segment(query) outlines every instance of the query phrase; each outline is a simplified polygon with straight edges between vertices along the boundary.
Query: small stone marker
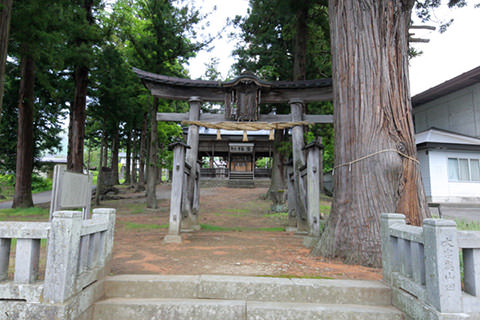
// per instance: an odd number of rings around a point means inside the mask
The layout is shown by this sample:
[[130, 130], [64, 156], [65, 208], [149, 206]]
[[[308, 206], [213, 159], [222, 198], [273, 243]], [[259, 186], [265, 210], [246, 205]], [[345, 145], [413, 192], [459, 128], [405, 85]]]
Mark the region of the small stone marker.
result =
[[50, 208], [50, 219], [51, 221], [53, 212], [68, 209], [76, 209], [81, 208], [83, 213], [83, 219], [87, 219], [90, 213], [92, 177], [92, 174], [84, 174], [71, 172], [67, 171], [65, 165], [56, 165], [54, 168], [51, 203]]

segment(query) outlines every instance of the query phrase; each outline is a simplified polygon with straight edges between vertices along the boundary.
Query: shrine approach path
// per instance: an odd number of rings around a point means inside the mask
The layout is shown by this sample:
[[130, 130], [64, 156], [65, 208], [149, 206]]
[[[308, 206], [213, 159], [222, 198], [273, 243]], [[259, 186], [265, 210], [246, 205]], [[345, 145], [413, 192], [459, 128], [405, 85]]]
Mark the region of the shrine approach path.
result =
[[161, 184], [157, 190], [159, 208], [155, 210], [145, 209], [145, 200], [140, 193], [132, 193], [125, 189], [120, 195], [121, 199], [102, 202], [102, 207], [117, 207], [117, 215], [112, 267], [112, 274], [167, 274], [190, 275], [204, 274], [241, 275], [351, 279], [381, 279], [381, 270], [359, 266], [346, 265], [336, 260], [310, 256], [310, 250], [302, 245], [303, 238], [282, 230], [287, 221], [286, 214], [273, 214], [269, 212], [270, 200], [265, 200], [266, 188], [244, 189], [234, 189], [223, 187], [201, 188], [200, 211], [200, 222], [202, 229], [195, 232], [182, 234], [183, 244], [166, 244], [161, 241], [168, 231], [170, 185]]

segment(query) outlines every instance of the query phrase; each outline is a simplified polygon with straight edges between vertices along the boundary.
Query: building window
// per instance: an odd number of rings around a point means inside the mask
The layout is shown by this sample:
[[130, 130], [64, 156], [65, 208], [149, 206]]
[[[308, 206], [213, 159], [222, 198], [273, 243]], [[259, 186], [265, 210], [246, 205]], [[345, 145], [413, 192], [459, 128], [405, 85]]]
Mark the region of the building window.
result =
[[480, 159], [452, 158], [448, 158], [448, 177], [449, 181], [480, 181]]

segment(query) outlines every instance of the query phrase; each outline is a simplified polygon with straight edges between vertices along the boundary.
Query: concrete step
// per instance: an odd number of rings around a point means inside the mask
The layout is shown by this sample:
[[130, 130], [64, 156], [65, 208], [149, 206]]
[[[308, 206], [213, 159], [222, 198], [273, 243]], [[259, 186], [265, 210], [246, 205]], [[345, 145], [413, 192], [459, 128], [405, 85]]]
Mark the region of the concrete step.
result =
[[203, 319], [208, 320], [251, 320], [255, 319], [274, 320], [302, 320], [306, 319], [313, 320], [331, 320], [335, 319], [364, 320], [376, 319], [381, 320], [402, 320], [404, 315], [392, 307], [379, 306], [337, 305], [302, 303], [289, 303], [267, 302], [232, 300], [198, 299], [136, 299], [112, 298], [97, 303], [94, 307], [93, 320], [128, 320], [132, 319], [141, 320], [160, 319], [164, 320], [191, 319], [199, 320]]
[[254, 180], [247, 180], [229, 179], [228, 182], [227, 186], [230, 188], [255, 188], [255, 184]]
[[229, 174], [230, 179], [243, 180], [253, 180], [254, 176], [254, 173], [252, 172], [230, 172], [230, 176]]
[[107, 278], [105, 282], [105, 298], [164, 299], [180, 298], [185, 299], [202, 299], [284, 302], [303, 303], [345, 304], [391, 306], [391, 289], [377, 281], [351, 280], [307, 279], [294, 279], [263, 277], [205, 275], [189, 276], [141, 275], [120, 275]]

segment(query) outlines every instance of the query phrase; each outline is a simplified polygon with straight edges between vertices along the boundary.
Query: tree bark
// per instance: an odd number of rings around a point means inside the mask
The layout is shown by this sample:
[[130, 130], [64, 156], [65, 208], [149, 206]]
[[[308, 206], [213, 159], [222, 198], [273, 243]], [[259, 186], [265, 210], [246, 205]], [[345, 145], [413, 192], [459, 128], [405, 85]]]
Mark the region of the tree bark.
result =
[[145, 184], [145, 165], [147, 153], [146, 150], [147, 131], [148, 117], [148, 113], [146, 112], [145, 111], [144, 116], [140, 140], [139, 162], [138, 185], [144, 186]]
[[405, 214], [409, 223], [419, 225], [429, 215], [416, 154], [409, 87], [408, 58], [408, 28], [414, 1], [378, 0], [329, 0], [329, 14], [332, 46], [334, 95], [335, 153], [334, 187], [335, 195], [331, 213], [320, 241], [312, 253], [331, 257], [335, 256], [343, 258], [346, 262], [371, 266], [381, 266], [379, 219], [381, 213], [398, 212]]
[[283, 130], [275, 130], [274, 140], [273, 157], [272, 171], [271, 182], [270, 187], [268, 192], [269, 196], [273, 203], [272, 206], [272, 211], [276, 212], [280, 212], [285, 211], [284, 204], [285, 206], [285, 194], [286, 188], [285, 181], [284, 158], [278, 150], [282, 142], [284, 137]]
[[132, 144], [131, 140], [132, 136], [132, 131], [128, 130], [126, 141], [126, 163], [124, 173], [125, 173], [124, 178], [125, 179], [124, 184], [126, 185], [130, 185], [131, 181], [131, 157], [132, 147], [131, 149]]
[[135, 129], [133, 134], [132, 145], [132, 150], [133, 154], [132, 161], [131, 182], [131, 184], [132, 186], [137, 184], [137, 160], [138, 156], [137, 152], [138, 138], [138, 134]]
[[104, 140], [106, 141], [102, 142], [104, 143], [103, 162], [103, 167], [109, 167], [108, 164], [108, 144], [106, 140], [107, 139], [105, 136], [106, 134], [104, 133]]
[[102, 135], [100, 147], [99, 164], [98, 168], [97, 183], [95, 198], [95, 203], [97, 206], [100, 205], [100, 195], [102, 191], [103, 193], [103, 175], [104, 159], [105, 141], [105, 135], [102, 131]]
[[12, 0], [1, 0], [0, 3], [0, 66], [0, 120], [1, 118], [2, 109], [3, 101], [4, 90], [5, 74], [5, 68], [8, 50], [9, 35], [12, 6]]
[[[16, 172], [15, 188], [12, 208], [20, 207], [24, 208], [33, 206], [32, 194], [31, 189], [32, 184], [33, 154], [34, 145], [33, 134], [34, 95], [35, 73], [35, 64], [33, 58], [29, 55], [24, 53], [21, 64], [21, 77], [19, 94], [18, 113], [18, 118]], [[27, 51], [26, 45], [22, 45], [22, 51]]]
[[[74, 172], [83, 173], [83, 167], [84, 142], [85, 134], [86, 104], [89, 68], [85, 63], [85, 60], [77, 63], [74, 69], [74, 80], [75, 86], [73, 103], [70, 110], [71, 114], [71, 130], [68, 149], [70, 154], [67, 158], [67, 169]], [[92, 10], [93, 0], [85, 0], [82, 5], [83, 10], [85, 10], [86, 18], [89, 25], [93, 25], [94, 21]], [[76, 44], [77, 48], [88, 44], [89, 41], [84, 39], [77, 39]]]
[[304, 4], [299, 6], [296, 15], [296, 27], [295, 40], [294, 59], [293, 76], [293, 80], [306, 80], [306, 54], [307, 50], [308, 28], [307, 22], [308, 20], [308, 6]]
[[113, 136], [112, 143], [111, 164], [112, 172], [113, 176], [113, 180], [116, 185], [120, 184], [119, 181], [119, 165], [118, 167], [119, 159], [119, 134], [118, 129], [117, 127]]
[[157, 111], [159, 102], [157, 97], [154, 97], [152, 106], [150, 112], [150, 144], [148, 162], [147, 191], [147, 208], [153, 209], [157, 209], [156, 188], [157, 167], [158, 149], [158, 129], [157, 125], [156, 116]]

